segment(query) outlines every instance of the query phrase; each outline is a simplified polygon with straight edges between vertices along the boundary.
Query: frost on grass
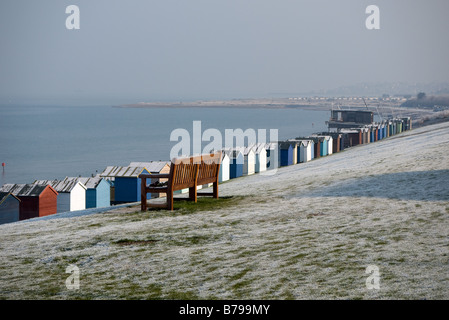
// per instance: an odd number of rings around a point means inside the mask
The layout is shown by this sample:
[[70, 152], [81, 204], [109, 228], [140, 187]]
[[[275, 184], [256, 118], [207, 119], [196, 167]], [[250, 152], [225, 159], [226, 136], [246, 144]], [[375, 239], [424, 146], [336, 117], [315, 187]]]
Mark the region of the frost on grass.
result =
[[[318, 299], [448, 299], [448, 271], [449, 157], [449, 123], [444, 123], [410, 131], [376, 143], [357, 147], [307, 163], [279, 169], [276, 175], [269, 176], [255, 175], [233, 180], [220, 186], [221, 201], [204, 200], [193, 206], [182, 201], [176, 202], [177, 210], [171, 212], [157, 210], [141, 213], [136, 205], [100, 213], [1, 225], [0, 298], [9, 299]], [[67, 290], [65, 267], [73, 263], [80, 268], [80, 290]], [[380, 290], [367, 290], [365, 269], [369, 265], [376, 265], [380, 272]]]

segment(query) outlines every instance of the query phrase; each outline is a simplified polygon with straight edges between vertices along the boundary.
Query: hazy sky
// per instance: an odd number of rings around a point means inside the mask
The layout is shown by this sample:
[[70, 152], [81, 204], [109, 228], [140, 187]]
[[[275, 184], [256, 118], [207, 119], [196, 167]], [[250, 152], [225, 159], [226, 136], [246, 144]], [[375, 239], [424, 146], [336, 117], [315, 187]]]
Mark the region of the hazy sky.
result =
[[[449, 0], [369, 0], [108, 0], [0, 0], [0, 102], [45, 99], [52, 101], [133, 102], [157, 100], [177, 100], [268, 96], [274, 93], [290, 93], [332, 88], [361, 82], [396, 81], [418, 82], [449, 81]], [[380, 30], [368, 30], [364, 23], [369, 15], [364, 12], [368, 5], [377, 5], [380, 10]], [[66, 29], [66, 8], [70, 5], [77, 5], [80, 10], [80, 30]]]

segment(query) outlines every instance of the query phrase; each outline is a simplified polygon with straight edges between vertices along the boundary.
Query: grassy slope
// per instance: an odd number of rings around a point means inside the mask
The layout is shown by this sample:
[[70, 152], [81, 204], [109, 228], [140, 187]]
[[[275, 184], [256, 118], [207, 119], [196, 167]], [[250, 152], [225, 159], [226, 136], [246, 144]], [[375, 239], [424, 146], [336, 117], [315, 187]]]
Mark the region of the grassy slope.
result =
[[[11, 299], [298, 299], [448, 299], [449, 225], [449, 122], [417, 129], [370, 145], [356, 147], [309, 163], [282, 168], [274, 175], [256, 175], [233, 180], [220, 186], [221, 200], [204, 199], [194, 206], [181, 201], [176, 203], [177, 209], [173, 214], [162, 210], [140, 213], [136, 207], [77, 217], [0, 225], [1, 240], [0, 245], [0, 298]], [[72, 291], [65, 288], [66, 266], [74, 264], [80, 268], [80, 289]], [[365, 283], [368, 276], [365, 272], [367, 265], [377, 265], [380, 271], [380, 290], [367, 290]]]

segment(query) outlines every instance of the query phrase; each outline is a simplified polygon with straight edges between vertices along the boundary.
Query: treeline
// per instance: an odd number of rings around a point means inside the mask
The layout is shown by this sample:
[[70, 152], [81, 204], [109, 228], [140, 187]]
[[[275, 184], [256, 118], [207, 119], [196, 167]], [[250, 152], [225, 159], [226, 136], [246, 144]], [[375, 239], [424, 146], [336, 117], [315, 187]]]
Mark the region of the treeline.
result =
[[416, 95], [418, 96], [408, 100], [400, 105], [403, 107], [418, 108], [433, 109], [440, 110], [449, 109], [449, 95], [427, 96], [425, 93], [421, 92]]

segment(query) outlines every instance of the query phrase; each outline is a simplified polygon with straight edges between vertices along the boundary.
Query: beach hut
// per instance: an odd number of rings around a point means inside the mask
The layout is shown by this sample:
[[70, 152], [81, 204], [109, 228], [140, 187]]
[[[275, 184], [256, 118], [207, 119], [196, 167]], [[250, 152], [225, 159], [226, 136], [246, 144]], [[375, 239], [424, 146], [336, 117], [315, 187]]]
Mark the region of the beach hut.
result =
[[370, 131], [368, 127], [364, 127], [363, 129], [362, 127], [362, 143], [364, 144], [368, 144], [370, 139]]
[[374, 134], [375, 132], [374, 125], [370, 125], [369, 128], [370, 135], [369, 136], [369, 143], [375, 142], [374, 141]]
[[300, 163], [304, 163], [312, 160], [313, 145], [311, 140], [300, 140], [299, 153], [299, 161]]
[[328, 148], [327, 153], [328, 155], [332, 155], [334, 153], [333, 148], [333, 137], [329, 135], [326, 135], [325, 137], [327, 140]]
[[301, 143], [295, 139], [290, 139], [286, 141], [291, 144], [292, 150], [292, 160], [291, 164], [293, 165], [298, 163], [299, 161], [299, 154], [298, 154], [300, 151], [299, 144]]
[[222, 156], [219, 173], [219, 183], [226, 181], [228, 181], [230, 178], [230, 159], [229, 155], [225, 152], [222, 152]]
[[0, 192], [0, 225], [5, 223], [9, 223], [19, 221], [20, 207], [20, 199], [9, 192]]
[[308, 136], [310, 137], [302, 138], [298, 138], [296, 139], [301, 139], [308, 140], [312, 141], [313, 148], [312, 149], [312, 159], [318, 158], [321, 157], [321, 152], [323, 141], [324, 140], [322, 137], [312, 136]]
[[329, 146], [330, 138], [329, 136], [315, 135], [317, 134], [310, 136], [318, 139], [320, 146], [320, 155], [321, 157], [326, 156], [329, 154]]
[[98, 176], [92, 177], [81, 177], [77, 179], [86, 187], [86, 208], [96, 208], [107, 207], [111, 205], [111, 189], [110, 191], [111, 186], [109, 182], [97, 175]]
[[411, 117], [405, 117], [401, 119], [403, 122], [403, 131], [407, 131], [412, 129], [412, 124]]
[[255, 157], [255, 153], [252, 147], [244, 147], [243, 149], [242, 147], [244, 157], [243, 174], [244, 175], [251, 175], [255, 173], [255, 164], [256, 162]]
[[342, 145], [341, 141], [342, 137], [342, 134], [340, 133], [334, 133], [332, 137], [333, 137], [333, 152], [337, 152], [337, 153], [344, 149], [340, 146]]
[[271, 142], [265, 144], [266, 155], [267, 161], [267, 170], [271, 170], [279, 167], [279, 159], [278, 144], [273, 142]]
[[315, 157], [315, 142], [312, 140], [306, 140], [309, 141], [311, 154], [311, 159], [312, 161]]
[[288, 166], [293, 164], [293, 147], [291, 143], [287, 142], [280, 142], [279, 145], [279, 152], [280, 166]]
[[0, 191], [2, 192], [11, 193], [20, 200], [19, 213], [19, 220], [22, 220], [50, 215], [57, 213], [57, 199], [58, 193], [50, 185], [30, 184], [5, 184]]
[[[141, 179], [137, 177], [141, 174], [152, 174], [145, 167], [123, 166], [108, 166], [99, 176], [103, 178], [108, 178], [114, 181], [114, 199], [113, 203], [117, 204], [121, 203], [140, 202], [141, 186]], [[147, 199], [151, 199], [151, 194], [147, 194]]]
[[33, 183], [39, 185], [44, 185], [48, 184], [58, 193], [57, 202], [57, 213], [71, 211], [82, 210], [86, 209], [86, 186], [78, 180], [78, 177], [67, 177], [63, 180], [37, 180]]
[[239, 148], [233, 148], [225, 151], [228, 155], [230, 159], [230, 179], [232, 179], [240, 177], [243, 175], [243, 171], [244, 157], [242, 150]]
[[255, 145], [254, 145], [253, 149], [255, 153], [255, 171], [256, 173], [263, 172], [267, 170], [267, 152], [265, 148], [266, 143], [259, 143]]
[[288, 142], [292, 144], [293, 150], [293, 160], [292, 164], [296, 164], [302, 162], [300, 161], [301, 155], [301, 148], [302, 140], [300, 139], [289, 139]]
[[361, 131], [357, 128], [355, 129], [342, 129], [341, 132], [342, 133], [345, 135], [345, 148], [350, 147], [352, 147], [360, 144], [361, 138]]

